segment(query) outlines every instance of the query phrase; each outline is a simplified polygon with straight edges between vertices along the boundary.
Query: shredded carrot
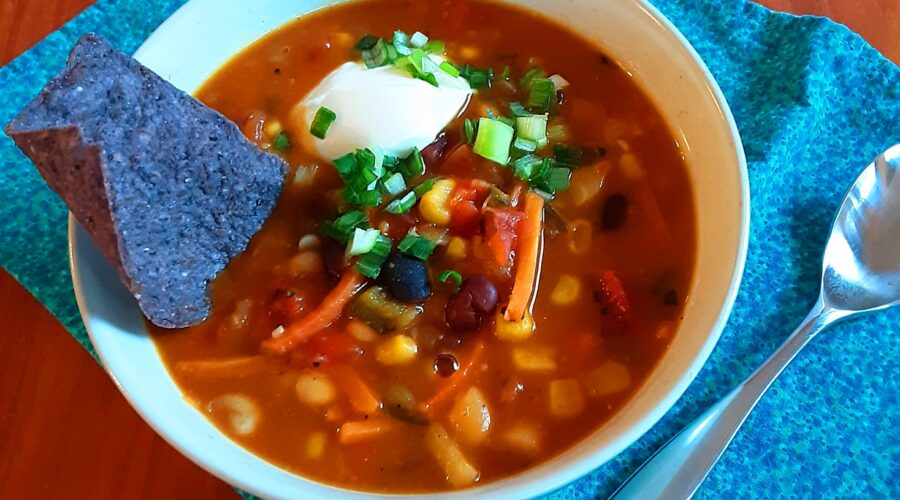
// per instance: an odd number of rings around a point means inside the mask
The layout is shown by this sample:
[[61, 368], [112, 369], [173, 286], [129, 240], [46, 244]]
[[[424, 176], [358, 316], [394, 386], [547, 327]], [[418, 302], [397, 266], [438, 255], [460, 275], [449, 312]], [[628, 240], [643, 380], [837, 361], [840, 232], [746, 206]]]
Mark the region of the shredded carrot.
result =
[[272, 338], [264, 341], [261, 347], [263, 353], [276, 354], [288, 352], [296, 345], [305, 341], [313, 335], [326, 328], [339, 318], [348, 302], [360, 291], [365, 281], [364, 277], [353, 268], [349, 268], [345, 272], [337, 286], [327, 295], [317, 309], [296, 321], [285, 326], [283, 334], [276, 338]]
[[261, 355], [221, 359], [181, 361], [176, 365], [178, 370], [183, 373], [211, 377], [240, 377], [255, 374], [277, 366], [273, 357]]
[[503, 316], [508, 320], [516, 321], [522, 318], [530, 305], [538, 273], [539, 256], [542, 233], [542, 220], [544, 201], [542, 197], [532, 192], [526, 192], [524, 205], [525, 219], [519, 226], [521, 232], [517, 247], [519, 251], [515, 264], [516, 268], [514, 283], [507, 308]]
[[333, 378], [348, 397], [352, 407], [360, 413], [368, 415], [375, 413], [381, 406], [381, 402], [372, 390], [360, 377], [355, 371], [348, 367], [337, 367], [330, 372]]
[[474, 368], [481, 358], [485, 345], [484, 341], [479, 341], [475, 346], [467, 364], [459, 369], [456, 373], [449, 377], [446, 384], [428, 401], [422, 405], [422, 411], [428, 414], [432, 414], [435, 409], [441, 404], [447, 400], [461, 389], [463, 384], [475, 370]]
[[339, 442], [344, 445], [357, 443], [371, 439], [383, 433], [391, 431], [399, 428], [399, 424], [395, 421], [382, 417], [376, 417], [358, 421], [351, 421], [343, 423], [340, 427], [338, 433]]

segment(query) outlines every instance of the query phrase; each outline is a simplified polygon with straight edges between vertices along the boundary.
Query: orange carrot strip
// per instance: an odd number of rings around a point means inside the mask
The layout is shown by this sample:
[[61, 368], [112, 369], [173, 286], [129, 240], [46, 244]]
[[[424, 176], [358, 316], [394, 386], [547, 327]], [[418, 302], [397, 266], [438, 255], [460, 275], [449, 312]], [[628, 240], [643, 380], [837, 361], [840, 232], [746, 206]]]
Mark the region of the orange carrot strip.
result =
[[533, 192], [526, 192], [524, 205], [525, 219], [519, 226], [521, 233], [518, 243], [519, 253], [515, 262], [516, 269], [513, 287], [508, 305], [504, 315], [507, 320], [518, 321], [523, 317], [530, 304], [537, 277], [539, 256], [542, 232], [542, 220], [544, 199]]
[[349, 402], [354, 409], [363, 414], [370, 415], [377, 411], [381, 406], [381, 402], [371, 389], [361, 378], [357, 373], [348, 367], [337, 367], [331, 373], [332, 377], [349, 398]]
[[450, 377], [444, 386], [440, 388], [436, 394], [428, 401], [423, 405], [422, 410], [426, 413], [431, 413], [439, 405], [448, 399], [459, 390], [464, 382], [474, 370], [474, 366], [479, 362], [485, 347], [484, 341], [479, 341], [475, 346], [467, 364]]
[[265, 340], [261, 347], [263, 353], [272, 354], [278, 354], [290, 351], [294, 346], [305, 341], [313, 335], [326, 328], [339, 318], [348, 302], [359, 292], [365, 282], [365, 278], [353, 268], [349, 268], [342, 277], [338, 284], [324, 299], [317, 309], [296, 321], [286, 326], [282, 336]]
[[352, 421], [346, 422], [340, 426], [338, 433], [338, 439], [340, 443], [345, 445], [358, 443], [367, 440], [371, 439], [379, 435], [399, 428], [399, 424], [395, 421], [380, 417], [375, 417], [360, 421]]
[[271, 368], [278, 366], [273, 357], [260, 355], [222, 359], [179, 361], [176, 366], [179, 371], [187, 374], [211, 377], [240, 377], [259, 373]]

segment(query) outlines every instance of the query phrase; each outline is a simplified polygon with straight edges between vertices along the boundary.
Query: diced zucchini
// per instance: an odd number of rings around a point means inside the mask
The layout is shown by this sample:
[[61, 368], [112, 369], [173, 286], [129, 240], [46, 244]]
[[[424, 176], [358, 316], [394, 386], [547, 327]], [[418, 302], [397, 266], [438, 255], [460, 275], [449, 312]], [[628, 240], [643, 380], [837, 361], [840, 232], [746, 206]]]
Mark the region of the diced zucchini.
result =
[[348, 312], [350, 316], [364, 322], [381, 333], [397, 330], [409, 325], [421, 312], [420, 308], [401, 303], [392, 299], [384, 288], [377, 286], [373, 286], [359, 294], [348, 306]]

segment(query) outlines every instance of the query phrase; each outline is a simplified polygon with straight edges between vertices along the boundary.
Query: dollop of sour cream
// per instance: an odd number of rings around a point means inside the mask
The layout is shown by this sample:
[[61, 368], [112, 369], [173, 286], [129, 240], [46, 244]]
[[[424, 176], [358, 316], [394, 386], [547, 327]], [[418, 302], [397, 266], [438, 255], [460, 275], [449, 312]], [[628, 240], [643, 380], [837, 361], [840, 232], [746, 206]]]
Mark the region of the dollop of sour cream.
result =
[[[422, 149], [432, 142], [441, 131], [464, 111], [473, 92], [464, 78], [452, 76], [440, 70], [434, 72], [439, 87], [412, 77], [403, 71], [390, 66], [367, 69], [363, 63], [349, 62], [340, 66], [326, 77], [296, 105], [292, 113], [292, 120], [300, 125], [302, 139], [308, 150], [317, 152], [324, 159], [333, 160], [357, 149], [377, 147], [386, 155], [405, 157], [415, 148]], [[317, 111], [323, 105], [337, 114], [324, 139], [315, 138], [308, 131]], [[431, 56], [439, 65], [442, 59]]]

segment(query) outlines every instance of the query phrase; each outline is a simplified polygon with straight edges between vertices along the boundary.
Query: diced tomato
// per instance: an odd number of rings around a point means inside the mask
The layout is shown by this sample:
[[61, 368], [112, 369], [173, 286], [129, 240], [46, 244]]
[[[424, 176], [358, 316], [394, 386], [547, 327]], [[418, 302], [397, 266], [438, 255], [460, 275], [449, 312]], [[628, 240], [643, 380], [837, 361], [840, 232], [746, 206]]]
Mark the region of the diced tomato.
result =
[[619, 275], [612, 271], [607, 270], [601, 272], [597, 280], [597, 285], [594, 291], [594, 299], [598, 304], [602, 313], [616, 320], [624, 326], [629, 326], [631, 319], [631, 306], [627, 296], [623, 282]]
[[487, 193], [485, 186], [480, 183], [459, 183], [451, 195], [450, 205], [451, 209], [450, 228], [452, 233], [470, 238], [479, 231], [481, 223], [481, 211], [480, 207], [483, 203]]
[[279, 324], [283, 324], [292, 321], [300, 316], [304, 309], [304, 301], [302, 296], [291, 290], [279, 289], [275, 293], [269, 302], [268, 307], [270, 317], [274, 318]]
[[358, 346], [354, 343], [354, 339], [344, 332], [329, 332], [312, 337], [308, 340], [300, 350], [304, 359], [316, 365], [326, 363], [340, 362], [347, 361], [360, 355], [362, 352]]
[[466, 145], [462, 145], [453, 150], [446, 158], [441, 165], [440, 171], [445, 174], [463, 178], [472, 178], [475, 173], [475, 158], [471, 148]]
[[387, 222], [385, 229], [386, 236], [395, 241], [400, 241], [419, 221], [418, 217], [412, 211], [399, 215], [384, 213], [381, 217], [381, 222]]
[[519, 211], [508, 209], [489, 208], [484, 210], [485, 224], [485, 242], [497, 263], [502, 267], [510, 265], [513, 252], [516, 246], [520, 224], [524, 218], [524, 214]]

